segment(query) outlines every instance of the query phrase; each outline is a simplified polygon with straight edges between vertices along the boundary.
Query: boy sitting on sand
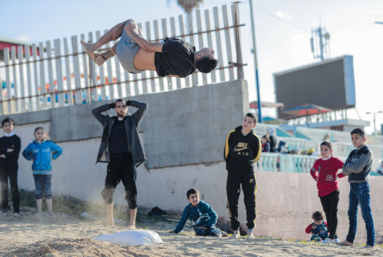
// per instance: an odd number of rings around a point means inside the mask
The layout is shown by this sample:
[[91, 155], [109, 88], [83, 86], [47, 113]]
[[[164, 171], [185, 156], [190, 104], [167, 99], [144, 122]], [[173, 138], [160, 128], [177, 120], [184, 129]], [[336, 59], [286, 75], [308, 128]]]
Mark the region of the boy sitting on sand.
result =
[[179, 222], [174, 231], [169, 231], [169, 233], [178, 233], [183, 230], [185, 224], [188, 219], [190, 220], [195, 230], [196, 236], [206, 236], [208, 235], [216, 237], [226, 237], [228, 234], [216, 228], [215, 226], [218, 217], [216, 212], [212, 209], [210, 205], [201, 200], [200, 193], [197, 189], [193, 188], [187, 191], [187, 198], [190, 204], [186, 206], [184, 210], [181, 218]]
[[328, 232], [327, 223], [323, 221], [323, 216], [321, 212], [317, 211], [313, 213], [312, 217], [314, 221], [314, 222], [307, 227], [305, 231], [309, 234], [312, 234], [311, 241], [326, 243], [328, 243], [333, 242], [329, 239]]

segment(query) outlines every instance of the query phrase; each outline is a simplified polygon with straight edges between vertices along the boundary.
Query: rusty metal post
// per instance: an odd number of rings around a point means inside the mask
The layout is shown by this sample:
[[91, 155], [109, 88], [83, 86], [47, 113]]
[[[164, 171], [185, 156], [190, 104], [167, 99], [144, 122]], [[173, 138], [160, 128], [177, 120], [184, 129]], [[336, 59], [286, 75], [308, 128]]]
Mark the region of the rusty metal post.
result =
[[238, 79], [242, 79], [244, 78], [243, 65], [242, 55], [240, 41], [240, 29], [239, 24], [240, 26], [239, 19], [239, 14], [238, 3], [241, 3], [237, 1], [238, 2], [234, 2], [234, 20], [235, 40], [236, 45], [237, 65], [237, 73]]

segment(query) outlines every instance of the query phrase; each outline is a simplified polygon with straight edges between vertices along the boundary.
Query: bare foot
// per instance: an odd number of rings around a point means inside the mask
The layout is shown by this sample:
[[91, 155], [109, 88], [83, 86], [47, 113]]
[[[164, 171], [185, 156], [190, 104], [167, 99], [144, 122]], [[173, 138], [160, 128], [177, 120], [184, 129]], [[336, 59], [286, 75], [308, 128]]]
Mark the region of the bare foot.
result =
[[94, 49], [96, 48], [91, 45], [93, 44], [88, 43], [83, 40], [80, 41], [80, 42], [85, 49], [88, 54], [96, 64], [95, 54], [93, 53], [98, 49]]
[[48, 212], [48, 215], [54, 217], [52, 216], [56, 216], [52, 213], [54, 212], [50, 212], [49, 214]]
[[234, 239], [240, 238], [239, 232], [237, 229], [236, 232], [235, 230], [232, 236], [230, 237]]
[[248, 240], [255, 239], [254, 234], [253, 236], [253, 231], [248, 231], [247, 234], [247, 238]]
[[94, 53], [97, 49], [94, 47], [93, 46], [91, 43], [88, 43], [83, 40], [80, 41], [80, 42], [85, 49], [87, 53], [91, 55], [91, 54], [95, 54]]
[[222, 231], [222, 237], [228, 237], [228, 234], [226, 232]]
[[346, 240], [344, 241], [343, 241], [339, 243], [338, 244], [338, 245], [349, 246], [353, 246], [353, 243], [351, 243]]
[[135, 224], [131, 224], [126, 228], [129, 230], [136, 230], [136, 228]]

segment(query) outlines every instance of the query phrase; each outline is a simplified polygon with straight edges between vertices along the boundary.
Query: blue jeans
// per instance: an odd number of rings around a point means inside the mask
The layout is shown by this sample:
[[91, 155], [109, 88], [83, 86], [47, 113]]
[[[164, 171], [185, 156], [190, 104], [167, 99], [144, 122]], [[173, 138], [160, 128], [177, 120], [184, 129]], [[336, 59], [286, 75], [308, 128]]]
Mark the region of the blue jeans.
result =
[[213, 226], [209, 228], [201, 226], [196, 226], [194, 229], [197, 237], [198, 236], [206, 236], [208, 235], [216, 237], [222, 237], [222, 232], [214, 226]]
[[35, 186], [36, 188], [35, 193], [36, 199], [42, 199], [44, 196], [45, 198], [46, 199], [50, 199], [52, 198], [51, 185], [51, 181], [52, 175], [38, 175], [34, 174], [33, 176], [35, 181]]
[[371, 209], [370, 198], [370, 186], [368, 182], [364, 182], [362, 183], [350, 183], [349, 206], [348, 214], [349, 218], [349, 231], [346, 240], [352, 243], [354, 242], [355, 236], [357, 229], [357, 223], [358, 205], [361, 205], [362, 216], [364, 220], [366, 225], [367, 235], [367, 245], [371, 246], [375, 246], [375, 234], [374, 223]]

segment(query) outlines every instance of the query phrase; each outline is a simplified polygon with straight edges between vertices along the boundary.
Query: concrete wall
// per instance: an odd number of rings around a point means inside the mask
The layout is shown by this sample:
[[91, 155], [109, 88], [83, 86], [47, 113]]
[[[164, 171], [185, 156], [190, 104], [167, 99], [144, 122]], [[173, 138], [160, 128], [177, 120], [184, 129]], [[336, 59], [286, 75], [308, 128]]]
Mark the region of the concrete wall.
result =
[[[232, 128], [241, 124], [243, 115], [249, 111], [247, 82], [242, 79], [233, 81], [183, 89], [167, 92], [142, 95], [128, 98], [148, 103], [149, 108], [139, 128], [145, 135], [146, 140], [144, 147], [149, 160], [144, 164], [151, 168], [184, 165], [223, 160], [223, 153], [224, 139]], [[106, 103], [105, 101], [88, 104], [57, 108], [38, 112], [10, 115], [19, 125], [23, 125], [42, 122], [50, 122], [50, 137], [57, 142], [66, 142], [101, 137], [102, 133], [102, 125], [91, 115], [91, 110], [98, 106]], [[110, 110], [109, 115], [115, 115], [115, 110]], [[135, 108], [131, 107], [130, 112], [135, 113]], [[1, 116], [0, 120], [6, 117]]]

